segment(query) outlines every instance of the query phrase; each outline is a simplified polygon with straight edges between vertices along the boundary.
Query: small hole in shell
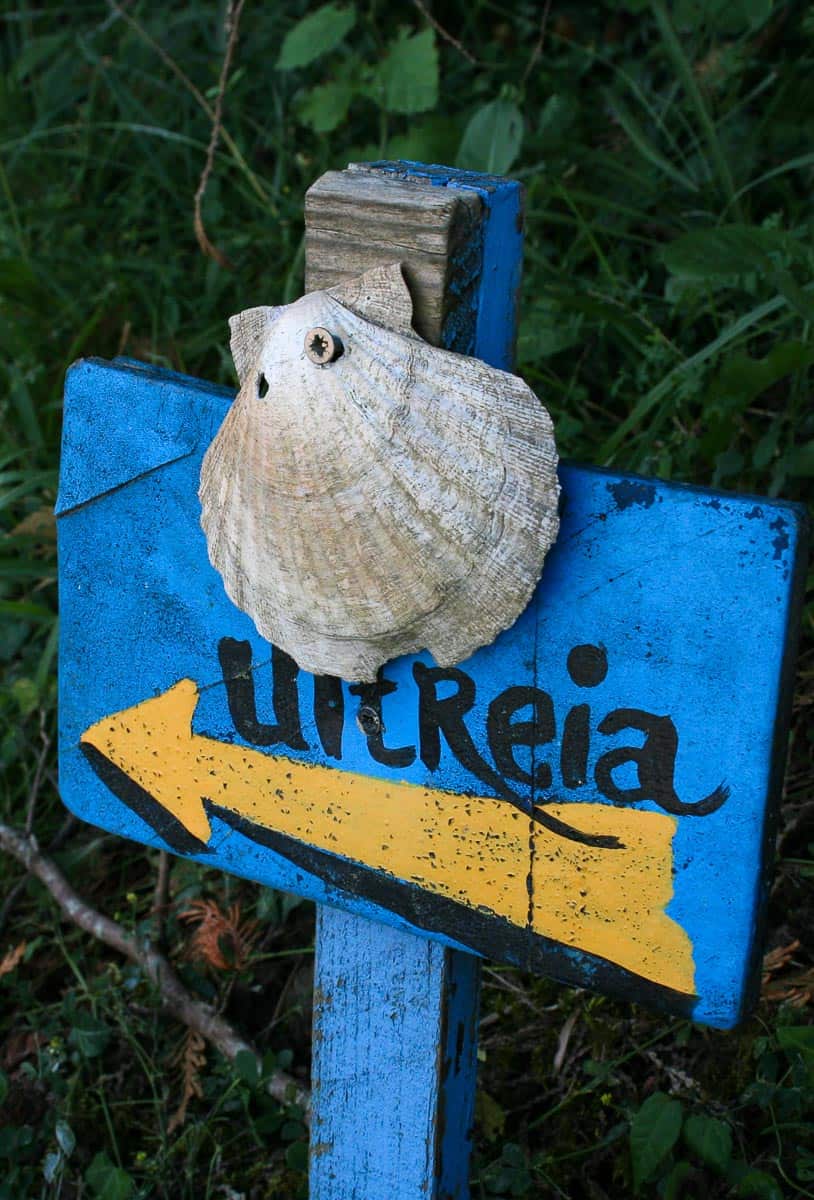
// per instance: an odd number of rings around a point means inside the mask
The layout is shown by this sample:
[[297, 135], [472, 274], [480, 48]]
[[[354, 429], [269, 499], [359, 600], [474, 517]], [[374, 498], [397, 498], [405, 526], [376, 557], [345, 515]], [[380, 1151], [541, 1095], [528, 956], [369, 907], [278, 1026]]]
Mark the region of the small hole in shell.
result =
[[261, 372], [258, 377], [257, 384], [257, 394], [259, 399], [265, 399], [269, 391], [269, 384], [264, 374]]

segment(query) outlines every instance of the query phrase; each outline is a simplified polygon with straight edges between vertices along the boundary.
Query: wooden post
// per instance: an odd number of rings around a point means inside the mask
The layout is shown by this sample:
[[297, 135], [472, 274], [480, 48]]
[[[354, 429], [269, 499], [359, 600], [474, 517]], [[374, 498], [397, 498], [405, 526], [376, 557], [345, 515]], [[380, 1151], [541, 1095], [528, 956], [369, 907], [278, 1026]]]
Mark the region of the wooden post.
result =
[[[469, 954], [333, 909], [318, 909], [313, 1045], [310, 1200], [463, 1200], [468, 1196], [468, 1172], [475, 1093], [480, 960]], [[516, 329], [516, 300], [522, 261], [522, 191], [518, 183], [441, 168], [385, 163], [328, 173], [315, 183], [306, 197], [306, 291], [334, 286], [378, 265], [401, 261], [415, 306], [414, 328], [431, 343], [475, 356], [505, 370], [512, 367]]]

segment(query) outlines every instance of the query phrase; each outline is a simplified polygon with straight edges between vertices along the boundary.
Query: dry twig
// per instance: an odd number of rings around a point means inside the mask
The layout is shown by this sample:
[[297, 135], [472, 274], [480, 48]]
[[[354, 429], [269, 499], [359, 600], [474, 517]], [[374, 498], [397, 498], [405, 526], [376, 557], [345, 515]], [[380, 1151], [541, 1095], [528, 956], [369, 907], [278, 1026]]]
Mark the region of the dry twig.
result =
[[202, 202], [213, 167], [215, 153], [221, 136], [223, 103], [234, 51], [237, 41], [240, 20], [245, 0], [229, 0], [224, 25], [227, 36], [227, 43], [221, 69], [206, 160], [194, 198], [194, 225], [196, 237], [203, 253], [212, 258], [221, 266], [230, 270], [234, 269], [228, 257], [213, 244], [206, 233], [202, 215]]
[[158, 853], [157, 871], [152, 910], [153, 941], [160, 948], [164, 949], [165, 933], [165, 924], [169, 903], [169, 891], [171, 860], [168, 852], [161, 849]]
[[561, 1072], [572, 1033], [578, 1019], [581, 1014], [579, 1009], [575, 1008], [567, 1018], [560, 1032], [556, 1051], [553, 1062], [553, 1071], [555, 1075]]
[[126, 11], [124, 7], [115, 0], [108, 0], [108, 6], [115, 15], [125, 21], [150, 48], [157, 54], [160, 59], [172, 72], [192, 95], [211, 120], [214, 120], [214, 111], [198, 88], [164, 49], [131, 14]]
[[[802, 947], [798, 938], [787, 945], [775, 948], [764, 956], [761, 995], [764, 1000], [777, 1003], [787, 1002], [793, 1007], [801, 1008], [814, 1002], [814, 967], [804, 967], [794, 961], [795, 953]], [[776, 973], [780, 973], [780, 978], [775, 978]], [[788, 970], [789, 966], [796, 969]]]
[[522, 90], [541, 55], [543, 49], [547, 24], [551, 5], [551, 0], [546, 0], [542, 15], [539, 36], [523, 74], [520, 85]]
[[471, 64], [477, 66], [481, 65], [478, 59], [431, 14], [423, 0], [413, 0], [414, 5], [439, 35], [451, 45]]
[[16, 947], [8, 951], [0, 961], [0, 977], [12, 973], [23, 959], [27, 945], [24, 940]]
[[[65, 918], [141, 967], [147, 977], [157, 988], [164, 1008], [193, 1031], [199, 1034], [231, 1061], [243, 1050], [257, 1057], [255, 1050], [233, 1027], [210, 1006], [194, 998], [181, 983], [168, 960], [152, 946], [140, 943], [117, 923], [95, 910], [79, 896], [57, 866], [40, 852], [34, 837], [27, 837], [0, 822], [0, 849], [15, 858], [48, 889]], [[308, 1111], [309, 1095], [288, 1073], [277, 1071], [265, 1081], [270, 1095], [282, 1102], [292, 1100]]]
[[[216, 117], [215, 110], [194, 83], [178, 64], [135, 18], [131, 15], [115, 0], [107, 0], [108, 6], [114, 14], [126, 22], [132, 29], [153, 51], [182, 84], [214, 124]], [[269, 197], [259, 179], [251, 169], [236, 143], [221, 121], [219, 134], [232, 157], [261, 201], [268, 203]]]
[[41, 748], [37, 760], [33, 781], [30, 789], [27, 806], [25, 831], [28, 836], [32, 831], [36, 806], [51, 744], [45, 728], [45, 711], [41, 709], [39, 713], [39, 729]]
[[[5, 927], [11, 913], [19, 898], [24, 891], [28, 881], [27, 876], [23, 876], [8, 890], [0, 910], [0, 934]], [[57, 833], [48, 846], [49, 852], [53, 852], [60, 848], [75, 825], [75, 818], [69, 812]], [[57, 780], [46, 767], [43, 776], [57, 792], [58, 791]], [[30, 797], [29, 802], [29, 813], [32, 813], [32, 801]], [[32, 796], [36, 797], [36, 793], [32, 791]]]

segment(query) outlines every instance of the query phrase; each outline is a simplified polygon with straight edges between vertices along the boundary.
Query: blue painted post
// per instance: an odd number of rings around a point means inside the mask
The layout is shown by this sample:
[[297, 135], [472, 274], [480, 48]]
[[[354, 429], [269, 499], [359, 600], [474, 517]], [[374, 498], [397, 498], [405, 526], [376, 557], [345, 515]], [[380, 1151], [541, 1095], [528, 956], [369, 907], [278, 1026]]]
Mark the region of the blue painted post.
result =
[[[312, 1200], [459, 1200], [469, 1196], [468, 1175], [476, 1080], [480, 960], [471, 955], [352, 914], [320, 906], [318, 911], [313, 1040], [310, 1193]], [[417, 329], [436, 342], [508, 370], [512, 365], [516, 328], [516, 302], [522, 262], [522, 190], [515, 182], [441, 168], [395, 162], [330, 174], [316, 183], [306, 203], [307, 290], [332, 285], [374, 266], [401, 260], [415, 300]]]

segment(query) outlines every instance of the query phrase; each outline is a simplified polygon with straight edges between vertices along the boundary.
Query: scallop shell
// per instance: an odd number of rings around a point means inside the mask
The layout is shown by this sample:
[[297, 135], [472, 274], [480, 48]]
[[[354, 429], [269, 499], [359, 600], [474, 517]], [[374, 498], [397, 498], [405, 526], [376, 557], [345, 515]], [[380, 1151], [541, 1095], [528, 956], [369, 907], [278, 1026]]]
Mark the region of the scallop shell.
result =
[[[342, 288], [312, 293], [285, 307], [251, 309], [231, 319], [233, 355], [241, 382], [240, 392], [203, 460], [199, 493], [209, 554], [233, 603], [252, 617], [261, 635], [289, 653], [303, 670], [371, 682], [384, 661], [427, 648], [441, 667], [459, 663], [513, 622], [528, 603], [558, 529], [557, 456], [550, 417], [530, 388], [518, 377], [426, 343], [411, 328], [412, 304], [398, 264], [372, 271]], [[305, 351], [306, 334], [319, 326], [338, 338], [342, 355], [328, 365], [315, 365]]]

